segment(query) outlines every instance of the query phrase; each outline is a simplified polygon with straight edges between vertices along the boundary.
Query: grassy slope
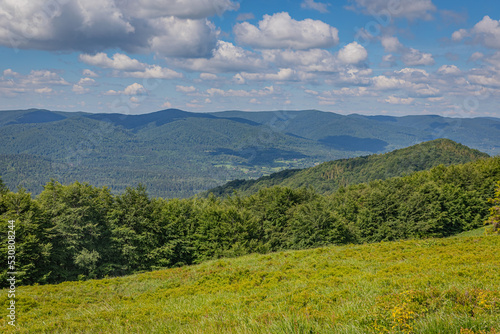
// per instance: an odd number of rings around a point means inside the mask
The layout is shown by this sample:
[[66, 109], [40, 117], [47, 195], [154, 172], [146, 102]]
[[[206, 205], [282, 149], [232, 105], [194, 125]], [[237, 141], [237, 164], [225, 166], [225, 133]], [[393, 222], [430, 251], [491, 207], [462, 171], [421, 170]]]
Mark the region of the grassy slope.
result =
[[[460, 333], [463, 328], [472, 329], [461, 333], [477, 333], [481, 330], [499, 329], [500, 305], [500, 238], [496, 236], [458, 237], [321, 248], [303, 251], [293, 251], [213, 261], [194, 266], [158, 271], [119, 278], [18, 288], [18, 333], [315, 333]], [[5, 320], [7, 295], [4, 290], [1, 295], [0, 331], [9, 332]]]

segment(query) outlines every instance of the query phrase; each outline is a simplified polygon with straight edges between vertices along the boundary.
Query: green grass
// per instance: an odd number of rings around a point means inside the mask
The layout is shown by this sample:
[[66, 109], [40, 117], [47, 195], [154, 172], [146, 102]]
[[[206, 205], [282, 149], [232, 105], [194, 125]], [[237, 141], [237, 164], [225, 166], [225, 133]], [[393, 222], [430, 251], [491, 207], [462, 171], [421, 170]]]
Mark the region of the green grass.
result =
[[468, 333], [496, 333], [500, 328], [500, 238], [496, 236], [474, 236], [458, 238], [415, 240], [359, 245], [337, 246], [211, 261], [199, 265], [158, 271], [124, 277], [80, 282], [67, 282], [55, 285], [19, 287], [17, 291], [18, 326], [14, 332], [5, 322], [7, 295], [3, 290], [0, 299], [0, 332], [37, 333]]
[[482, 236], [486, 234], [486, 231], [487, 227], [482, 227], [472, 230], [463, 232], [455, 236], [456, 237], [469, 237]]

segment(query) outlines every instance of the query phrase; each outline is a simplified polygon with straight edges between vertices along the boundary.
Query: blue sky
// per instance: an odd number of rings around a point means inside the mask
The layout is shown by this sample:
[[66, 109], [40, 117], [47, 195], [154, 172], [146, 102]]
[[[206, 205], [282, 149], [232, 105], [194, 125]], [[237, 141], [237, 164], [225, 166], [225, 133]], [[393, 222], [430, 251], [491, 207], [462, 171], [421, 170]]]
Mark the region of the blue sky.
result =
[[201, 112], [228, 110], [283, 110], [316, 109], [341, 113], [401, 115], [435, 114], [453, 117], [500, 116], [500, 2], [493, 0], [480, 1], [392, 0], [301, 1], [271, 0], [169, 0], [48, 0], [0, 0], [0, 97], [1, 109], [43, 108], [52, 110], [139, 114], [170, 108]]

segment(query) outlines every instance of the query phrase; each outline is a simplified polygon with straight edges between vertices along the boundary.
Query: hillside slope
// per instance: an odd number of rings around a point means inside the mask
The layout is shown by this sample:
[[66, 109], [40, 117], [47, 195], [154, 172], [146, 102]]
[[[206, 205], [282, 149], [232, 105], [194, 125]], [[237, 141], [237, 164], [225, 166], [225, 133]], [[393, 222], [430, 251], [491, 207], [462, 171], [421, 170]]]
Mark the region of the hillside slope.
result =
[[224, 185], [212, 189], [206, 192], [219, 196], [229, 196], [235, 191], [244, 195], [255, 193], [261, 189], [272, 186], [285, 186], [293, 188], [311, 186], [320, 193], [331, 193], [340, 187], [380, 179], [385, 179], [431, 168], [441, 164], [447, 165], [465, 163], [489, 156], [477, 150], [472, 149], [447, 139], [438, 139], [387, 153], [326, 162], [314, 167], [300, 170], [286, 170], [262, 177], [256, 180], [235, 180]]
[[493, 155], [500, 154], [500, 119], [490, 118], [456, 119], [433, 116], [385, 117], [380, 116], [342, 115], [314, 110], [293, 111], [192, 113], [176, 109], [169, 109], [140, 115], [76, 113], [34, 109], [0, 111], [0, 174], [11, 190], [21, 186], [36, 195], [51, 178], [67, 183], [76, 181], [89, 182], [98, 186], [109, 186], [115, 194], [123, 192], [127, 186], [145, 184], [152, 195], [164, 197], [189, 197], [235, 179], [253, 179], [287, 169], [298, 169], [310, 167], [322, 162], [391, 151], [436, 138], [450, 138], [460, 143]]
[[[194, 266], [164, 270], [124, 277], [40, 286], [19, 287], [16, 292], [17, 333], [284, 333], [498, 333], [500, 312], [500, 238], [496, 236], [417, 240], [371, 244], [326, 247], [303, 251], [293, 251], [212, 261]], [[6, 312], [0, 312], [0, 332], [15, 333], [6, 322]], [[0, 305], [7, 305], [7, 293], [3, 290], [0, 296]]]

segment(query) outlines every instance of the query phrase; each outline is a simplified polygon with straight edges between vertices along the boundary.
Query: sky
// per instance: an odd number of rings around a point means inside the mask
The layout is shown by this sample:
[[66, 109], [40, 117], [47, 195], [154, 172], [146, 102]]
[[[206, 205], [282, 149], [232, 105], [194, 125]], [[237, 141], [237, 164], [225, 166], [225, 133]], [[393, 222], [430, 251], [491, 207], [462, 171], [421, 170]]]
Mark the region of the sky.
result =
[[388, 115], [396, 116], [434, 114], [451, 117], [500, 117], [500, 3], [496, 0], [467, 1], [463, 0], [287, 0], [0, 0], [0, 110], [39, 108], [52, 110], [103, 113], [142, 114], [170, 108], [196, 112], [232, 110], [258, 111], [315, 109], [343, 114]]

